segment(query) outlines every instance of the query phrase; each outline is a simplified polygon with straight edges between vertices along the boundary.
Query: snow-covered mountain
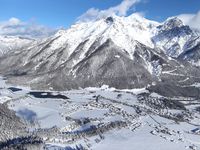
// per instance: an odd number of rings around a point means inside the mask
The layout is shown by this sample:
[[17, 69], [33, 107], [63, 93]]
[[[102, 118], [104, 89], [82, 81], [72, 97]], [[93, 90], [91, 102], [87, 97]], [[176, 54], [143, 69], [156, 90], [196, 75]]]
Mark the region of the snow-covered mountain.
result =
[[157, 26], [157, 32], [152, 38], [156, 46], [164, 50], [166, 54], [170, 56], [171, 57], [176, 58], [180, 56], [181, 54], [194, 47], [200, 42], [199, 35], [197, 32], [192, 30], [189, 26], [185, 26], [181, 20], [175, 17], [176, 18], [170, 18], [165, 21], [162, 25]]
[[[200, 80], [197, 76], [200, 74], [198, 67], [192, 65], [199, 60], [199, 50], [198, 46], [200, 42], [199, 34], [183, 24], [178, 18], [168, 18], [165, 22], [161, 23], [148, 20], [136, 14], [132, 14], [131, 16], [125, 17], [112, 16], [94, 21], [86, 22], [78, 22], [66, 30], [60, 30], [53, 36], [33, 43], [22, 51], [21, 49], [15, 50], [14, 54], [11, 52], [1, 57], [0, 64], [0, 72], [10, 77], [10, 81], [20, 84], [27, 84], [39, 88], [53, 88], [59, 90], [92, 86], [99, 86], [106, 84], [118, 88], [148, 87], [152, 85], [159, 85], [164, 83], [173, 84], [177, 86], [190, 85]], [[194, 54], [195, 59], [192, 58]]]
[[0, 56], [7, 53], [7, 52], [17, 50], [23, 49], [23, 48], [28, 46], [35, 40], [26, 38], [21, 37], [9, 36], [0, 36]]

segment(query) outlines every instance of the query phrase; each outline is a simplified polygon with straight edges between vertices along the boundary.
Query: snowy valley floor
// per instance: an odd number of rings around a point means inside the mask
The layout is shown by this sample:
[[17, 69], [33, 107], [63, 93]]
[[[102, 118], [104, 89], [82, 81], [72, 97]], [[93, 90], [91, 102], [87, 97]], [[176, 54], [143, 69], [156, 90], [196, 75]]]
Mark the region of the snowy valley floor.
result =
[[[26, 122], [26, 129], [27, 133], [41, 138], [44, 142], [44, 149], [51, 149], [59, 150], [66, 149], [83, 149], [102, 150], [102, 149], [117, 150], [182, 150], [186, 149], [191, 150], [200, 150], [200, 100], [188, 98], [165, 98], [155, 93], [149, 94], [145, 89], [128, 91], [128, 90], [121, 91], [114, 89], [105, 87], [99, 88], [90, 88], [79, 90], [75, 90], [63, 92], [49, 91], [31, 91], [30, 89], [22, 87], [14, 87], [5, 83], [2, 77], [0, 80], [0, 103], [15, 111], [17, 116]], [[10, 138], [16, 138], [21, 136], [20, 134], [18, 135], [11, 135]], [[2, 128], [1, 125], [0, 137], [2, 134]]]

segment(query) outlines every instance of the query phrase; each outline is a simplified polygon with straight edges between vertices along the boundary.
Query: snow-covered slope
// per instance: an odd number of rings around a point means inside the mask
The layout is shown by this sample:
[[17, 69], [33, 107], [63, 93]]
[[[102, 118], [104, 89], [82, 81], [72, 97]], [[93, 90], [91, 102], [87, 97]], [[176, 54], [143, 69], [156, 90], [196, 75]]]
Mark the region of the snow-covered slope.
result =
[[[0, 139], [6, 140], [2, 145], [0, 141], [0, 149], [15, 149], [42, 150], [41, 146], [45, 146], [44, 150], [100, 150], [104, 149], [115, 150], [131, 150], [135, 149], [140, 150], [154, 150], [199, 150], [200, 146], [199, 140], [200, 134], [199, 123], [200, 125], [200, 103], [198, 99], [185, 97], [178, 98], [172, 98], [164, 97], [155, 93], [149, 93], [149, 91], [144, 89], [120, 90], [103, 86], [100, 88], [89, 88], [85, 89], [60, 92], [56, 91], [35, 91], [22, 87], [14, 87], [4, 83], [5, 81], [0, 78], [0, 92], [2, 97], [10, 97], [6, 102], [0, 98], [0, 102], [4, 102], [0, 106], [1, 113], [0, 114], [1, 119], [0, 126]], [[16, 117], [13, 111], [8, 110], [8, 108], [15, 111], [18, 117]], [[25, 125], [26, 129], [22, 130], [18, 127], [24, 127]], [[22, 119], [20, 123], [18, 116]], [[8, 146], [17, 148], [7, 148]], [[29, 148], [20, 148], [25, 146]], [[38, 146], [32, 148], [33, 145]], [[23, 133], [24, 130], [28, 132]]]
[[4, 54], [5, 54], [10, 51], [17, 50], [21, 49], [27, 46], [34, 41], [31, 39], [23, 38], [23, 37], [7, 36], [0, 36], [0, 56]]
[[116, 45], [120, 47], [125, 49], [129, 54], [131, 59], [134, 52], [135, 46], [135, 42], [136, 40], [143, 44], [147, 46], [152, 47], [154, 46], [151, 40], [152, 35], [154, 30], [158, 24], [158, 23], [151, 21], [150, 21], [135, 14], [132, 15], [128, 17], [121, 17], [115, 16], [109, 17], [105, 19], [101, 19], [94, 22], [95, 21], [88, 22], [78, 23], [72, 26], [70, 29], [66, 30], [59, 31], [55, 36], [59, 38], [52, 43], [50, 49], [53, 50], [58, 49], [63, 46], [67, 45], [69, 55], [73, 53], [76, 48], [81, 43], [87, 40], [83, 48], [83, 52], [81, 56], [80, 55], [80, 59], [84, 57], [84, 55], [95, 41], [99, 39], [100, 41], [100, 45], [107, 41], [108, 39], [112, 39]]

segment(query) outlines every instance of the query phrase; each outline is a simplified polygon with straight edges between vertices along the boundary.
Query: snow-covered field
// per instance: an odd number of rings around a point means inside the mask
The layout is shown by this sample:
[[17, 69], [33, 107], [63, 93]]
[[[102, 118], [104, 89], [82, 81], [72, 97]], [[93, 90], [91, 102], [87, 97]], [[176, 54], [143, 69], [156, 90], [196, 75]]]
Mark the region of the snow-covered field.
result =
[[[37, 91], [32, 91], [28, 88], [14, 87], [18, 89], [13, 89], [13, 86], [6, 84], [2, 77], [0, 80], [0, 103], [7, 104], [9, 108], [15, 111], [17, 115], [26, 121], [29, 126], [29, 131], [35, 133], [40, 137], [42, 137], [46, 144], [46, 149], [57, 149], [78, 148], [98, 150], [106, 149], [113, 150], [131, 150], [135, 149], [140, 150], [182, 150], [187, 149], [196, 150], [200, 150], [200, 101], [192, 99], [189, 100], [183, 99], [176, 100], [170, 99], [170, 101], [162, 100], [162, 96], [154, 93], [147, 97], [141, 92], [149, 93], [145, 89], [125, 90], [121, 91], [107, 87], [97, 88], [90, 88], [79, 90], [75, 90], [62, 92], [54, 91], [50, 93], [40, 93], [40, 96], [48, 96], [49, 94], [58, 97], [40, 98], [28, 92], [35, 92]], [[178, 101], [178, 104], [172, 101]], [[49, 91], [41, 91], [44, 92], [51, 92]]]

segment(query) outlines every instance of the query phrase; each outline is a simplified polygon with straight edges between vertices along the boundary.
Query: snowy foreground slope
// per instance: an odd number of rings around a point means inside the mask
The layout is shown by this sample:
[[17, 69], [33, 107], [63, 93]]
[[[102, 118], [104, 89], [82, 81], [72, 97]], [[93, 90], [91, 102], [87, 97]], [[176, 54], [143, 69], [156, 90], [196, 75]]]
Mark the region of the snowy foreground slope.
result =
[[[5, 136], [6, 126], [0, 125], [0, 149], [12, 148], [17, 149], [17, 146], [25, 147], [29, 149], [45, 149], [50, 150], [79, 149], [100, 150], [104, 149], [117, 150], [134, 150], [132, 149], [149, 150], [200, 150], [200, 103], [198, 99], [194, 99], [181, 97], [171, 98], [163, 97], [155, 93], [150, 93], [146, 89], [118, 90], [104, 86], [101, 88], [88, 88], [80, 90], [74, 90], [63, 92], [59, 92], [53, 91], [49, 92], [41, 91], [33, 91], [28, 88], [20, 87], [15, 87], [5, 84], [5, 80], [1, 78], [0, 91], [0, 109], [3, 105], [13, 111], [14, 110], [23, 123], [24, 128], [20, 130], [16, 128], [9, 128], [10, 132], [6, 132], [6, 139]], [[11, 131], [16, 132], [14, 135]], [[6, 116], [9, 117], [9, 112]]]

